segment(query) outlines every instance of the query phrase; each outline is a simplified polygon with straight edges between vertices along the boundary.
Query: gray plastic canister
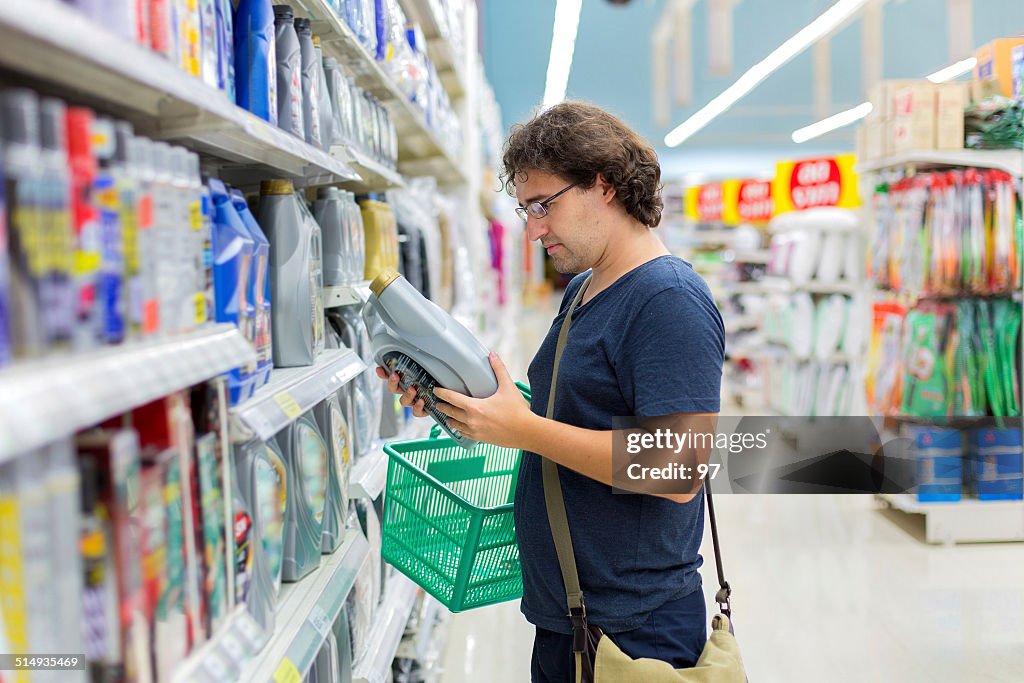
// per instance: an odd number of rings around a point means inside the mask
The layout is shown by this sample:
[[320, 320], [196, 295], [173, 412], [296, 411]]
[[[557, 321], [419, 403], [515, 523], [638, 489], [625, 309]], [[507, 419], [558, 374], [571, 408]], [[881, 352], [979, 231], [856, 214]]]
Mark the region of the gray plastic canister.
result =
[[304, 115], [302, 80], [302, 58], [300, 42], [294, 26], [294, 11], [289, 5], [274, 5], [275, 22], [277, 74], [277, 93], [278, 127], [302, 139], [306, 139]]
[[317, 59], [315, 47], [312, 38], [312, 31], [309, 19], [294, 19], [294, 27], [299, 41], [301, 60], [301, 73], [302, 105], [305, 139], [308, 143], [317, 147], [322, 147], [322, 135], [320, 114], [319, 79], [317, 71]]
[[350, 246], [346, 239], [347, 209], [343, 193], [336, 187], [318, 189], [318, 197], [314, 205], [314, 214], [322, 233], [323, 255], [323, 276], [324, 286], [338, 286], [350, 284], [351, 269], [349, 265], [351, 261]]

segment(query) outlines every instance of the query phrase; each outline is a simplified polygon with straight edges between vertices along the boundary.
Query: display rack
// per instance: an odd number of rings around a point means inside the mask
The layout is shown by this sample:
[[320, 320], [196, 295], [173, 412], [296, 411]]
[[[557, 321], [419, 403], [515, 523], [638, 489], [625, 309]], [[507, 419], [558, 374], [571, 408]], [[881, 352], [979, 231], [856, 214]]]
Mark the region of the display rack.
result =
[[136, 407], [217, 376], [241, 365], [255, 361], [255, 352], [246, 339], [232, 325], [212, 325], [195, 332], [169, 338], [125, 343], [88, 352], [19, 363], [0, 372], [0, 462], [60, 439]]
[[232, 438], [236, 443], [258, 438], [263, 441], [268, 440], [297, 418], [308, 411], [366, 369], [366, 365], [353, 350], [345, 348], [324, 350], [313, 365], [305, 367], [273, 369], [269, 383], [258, 390], [251, 398], [230, 410]]
[[[376, 499], [384, 490], [386, 484], [388, 467], [388, 457], [383, 448], [385, 441], [377, 438], [366, 450], [352, 468], [350, 475], [349, 491], [352, 498]], [[407, 441], [426, 438], [433, 421], [428, 419], [412, 418], [395, 438], [386, 441]]]
[[419, 591], [418, 587], [402, 574], [396, 572], [388, 580], [384, 598], [376, 611], [367, 640], [370, 645], [357, 658], [353, 670], [352, 683], [386, 683], [391, 680], [391, 666], [396, 654]]
[[[911, 493], [883, 494], [879, 496], [889, 507], [904, 513], [924, 516], [926, 542], [940, 544], [1016, 541], [1024, 541], [1024, 501], [988, 501], [966, 498], [951, 502], [921, 502]], [[863, 173], [881, 173], [885, 171], [912, 168], [916, 170], [965, 167], [998, 169], [1006, 172], [1018, 180], [1018, 191], [1024, 191], [1024, 150], [978, 150], [966, 149], [951, 151], [911, 151], [860, 164], [858, 170]], [[900, 421], [928, 424], [929, 419], [902, 416], [895, 418]], [[1013, 292], [1013, 300], [1021, 302], [1022, 292]]]
[[862, 163], [857, 166], [858, 172], [868, 173], [911, 166], [918, 168], [969, 167], [999, 169], [1019, 178], [1024, 176], [1024, 152], [1016, 150], [984, 150], [965, 149], [948, 151], [930, 150], [909, 151]]
[[347, 182], [343, 185], [353, 185], [362, 191], [383, 191], [388, 189], [405, 187], [405, 181], [399, 173], [367, 155], [360, 150], [352, 146], [348, 146], [341, 150], [332, 147], [332, 153], [342, 158], [348, 157], [361, 178], [358, 182]]
[[332, 287], [325, 287], [323, 291], [323, 302], [325, 308], [334, 308], [352, 305], [359, 305], [365, 302], [369, 297], [371, 293], [369, 287], [371, 281], [364, 281], [357, 285], [336, 286]]
[[349, 530], [343, 545], [333, 554], [323, 558], [319, 567], [299, 582], [282, 585], [275, 618], [275, 631], [267, 644], [259, 654], [245, 662], [238, 680], [246, 682], [298, 681], [308, 672], [340, 613], [370, 550], [368, 543], [359, 530]]
[[462, 185], [467, 181], [458, 161], [443, 145], [435, 132], [430, 129], [421, 110], [407, 98], [398, 86], [360, 42], [347, 24], [325, 0], [287, 0], [298, 15], [310, 18], [314, 34], [320, 37], [325, 54], [336, 58], [350, 70], [358, 86], [375, 97], [388, 108], [398, 134], [398, 149], [399, 171], [405, 176], [433, 175], [441, 186]]
[[454, 101], [466, 93], [466, 85], [461, 66], [443, 30], [440, 19], [436, 14], [430, 0], [400, 0], [400, 4], [409, 21], [419, 24], [427, 44], [427, 52], [451, 100]]
[[768, 264], [771, 259], [771, 251], [764, 249], [751, 251], [737, 251], [734, 254], [732, 263]]
[[106, 30], [69, 6], [58, 2], [0, 3], [0, 66], [50, 84], [59, 93], [90, 101], [131, 122], [139, 133], [155, 138], [179, 142], [204, 155], [204, 165], [217, 167], [221, 179], [244, 188], [268, 177], [288, 177], [298, 186], [313, 186], [360, 179], [345, 157], [331, 156], [236, 106], [224, 93], [179, 70], [165, 58]]
[[982, 542], [1024, 541], [1024, 501], [987, 501], [967, 499], [956, 502], [919, 502], [912, 493], [896, 494], [881, 494], [881, 498], [893, 508], [908, 514], [920, 514], [925, 516], [925, 535], [927, 543], [944, 544]]

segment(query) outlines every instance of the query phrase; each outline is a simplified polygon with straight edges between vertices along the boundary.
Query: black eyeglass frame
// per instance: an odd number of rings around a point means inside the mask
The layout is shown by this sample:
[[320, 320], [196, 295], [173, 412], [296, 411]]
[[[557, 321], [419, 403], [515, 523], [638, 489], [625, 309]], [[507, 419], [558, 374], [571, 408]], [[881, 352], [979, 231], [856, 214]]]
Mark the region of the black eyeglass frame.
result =
[[[520, 206], [515, 209], [516, 212], [524, 221], [528, 219], [528, 216], [532, 216], [537, 219], [542, 219], [548, 215], [548, 205], [557, 198], [580, 183], [575, 182], [543, 200], [532, 202], [525, 207]], [[538, 206], [539, 212], [531, 209]]]

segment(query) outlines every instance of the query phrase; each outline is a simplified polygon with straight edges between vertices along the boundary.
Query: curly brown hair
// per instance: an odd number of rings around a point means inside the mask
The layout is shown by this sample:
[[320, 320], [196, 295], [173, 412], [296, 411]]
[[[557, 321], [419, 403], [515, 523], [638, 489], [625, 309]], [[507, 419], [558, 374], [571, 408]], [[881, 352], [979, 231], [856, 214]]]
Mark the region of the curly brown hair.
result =
[[575, 101], [566, 101], [537, 114], [528, 123], [514, 125], [504, 146], [501, 179], [504, 189], [514, 197], [516, 179], [524, 180], [530, 171], [546, 172], [575, 183], [586, 190], [594, 187], [599, 172], [614, 188], [618, 199], [630, 215], [642, 224], [652, 228], [659, 225], [663, 209], [661, 171], [656, 152], [648, 143], [617, 117], [591, 104]]

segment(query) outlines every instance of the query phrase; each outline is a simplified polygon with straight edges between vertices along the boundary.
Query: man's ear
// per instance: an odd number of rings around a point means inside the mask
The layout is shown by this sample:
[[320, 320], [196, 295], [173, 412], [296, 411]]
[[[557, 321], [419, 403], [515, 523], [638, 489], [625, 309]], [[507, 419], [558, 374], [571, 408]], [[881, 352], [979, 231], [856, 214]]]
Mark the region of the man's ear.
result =
[[595, 180], [595, 188], [599, 190], [602, 201], [609, 204], [616, 196], [615, 186], [608, 182], [606, 178], [600, 173], [598, 173]]

